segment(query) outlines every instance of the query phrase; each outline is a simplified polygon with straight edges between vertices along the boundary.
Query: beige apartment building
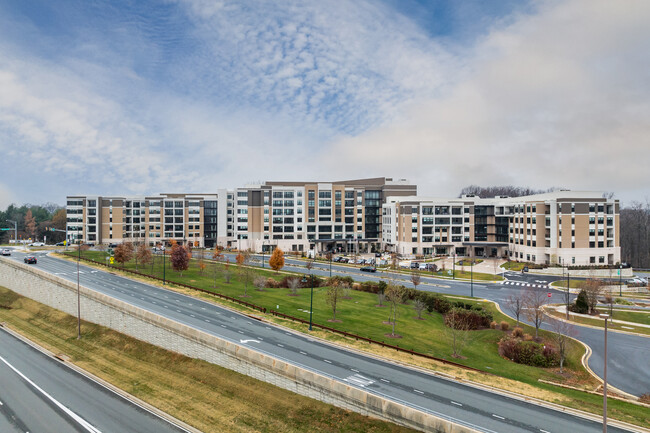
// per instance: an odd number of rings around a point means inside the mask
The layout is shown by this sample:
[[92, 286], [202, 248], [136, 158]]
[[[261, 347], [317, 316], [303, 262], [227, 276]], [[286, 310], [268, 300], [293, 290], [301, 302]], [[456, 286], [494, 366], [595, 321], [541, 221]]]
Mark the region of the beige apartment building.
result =
[[385, 249], [405, 254], [450, 255], [477, 257], [499, 257], [542, 264], [597, 265], [615, 264], [620, 262], [619, 223], [619, 200], [606, 199], [600, 192], [559, 191], [550, 193], [520, 197], [500, 197], [485, 199], [472, 196], [463, 196], [457, 199], [442, 199], [415, 197], [390, 197], [382, 210], [383, 225], [382, 242]]
[[154, 196], [125, 197], [83, 196], [68, 196], [66, 205], [67, 217], [67, 238], [69, 242], [75, 243], [79, 241], [90, 244], [111, 244], [125, 242], [143, 242], [151, 246], [172, 240], [185, 243], [190, 242], [194, 245], [210, 247], [216, 245], [217, 231], [217, 194], [162, 194]]

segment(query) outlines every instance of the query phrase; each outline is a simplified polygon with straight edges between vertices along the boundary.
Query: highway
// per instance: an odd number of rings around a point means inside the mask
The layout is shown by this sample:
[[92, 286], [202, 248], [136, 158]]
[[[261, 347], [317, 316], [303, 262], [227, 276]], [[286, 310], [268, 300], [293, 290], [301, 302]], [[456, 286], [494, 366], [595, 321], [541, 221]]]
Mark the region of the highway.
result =
[[9, 334], [0, 327], [0, 433], [23, 433], [30, 432], [49, 433], [73, 432], [90, 433], [108, 432], [159, 433], [178, 433], [187, 431], [169, 423], [145, 409], [132, 403], [101, 385], [71, 369], [62, 363]]
[[[288, 331], [204, 301], [81, 265], [81, 284], [87, 287], [227, 340], [248, 346], [252, 349], [346, 383], [392, 400], [486, 432], [593, 432], [602, 428], [600, 423], [507, 396], [490, 392], [386, 361], [381, 360], [313, 339], [307, 335]], [[76, 263], [41, 255], [37, 267], [71, 281], [76, 281]], [[11, 257], [15, 260], [22, 260], [22, 255], [17, 253]], [[619, 428], [609, 427], [610, 432], [626, 431]]]

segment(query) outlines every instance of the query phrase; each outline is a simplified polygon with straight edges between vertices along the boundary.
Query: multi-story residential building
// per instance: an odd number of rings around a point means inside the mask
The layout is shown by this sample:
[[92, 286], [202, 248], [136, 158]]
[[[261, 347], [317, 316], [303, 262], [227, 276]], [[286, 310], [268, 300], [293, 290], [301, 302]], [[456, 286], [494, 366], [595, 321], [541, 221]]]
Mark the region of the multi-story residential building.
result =
[[404, 179], [396, 180], [389, 178], [370, 178], [365, 179], [330, 182], [268, 182], [258, 185], [252, 185], [229, 192], [219, 191], [219, 197], [229, 197], [219, 201], [226, 206], [225, 229], [220, 229], [218, 242], [228, 246], [259, 251], [269, 251], [278, 246], [285, 251], [334, 250], [343, 252], [356, 251], [372, 251], [381, 249], [381, 207], [388, 196], [416, 195], [417, 188]]
[[619, 201], [603, 198], [603, 193], [568, 191], [558, 191], [549, 193], [514, 198], [502, 197], [483, 199], [472, 196], [463, 196], [457, 199], [430, 199], [419, 197], [390, 197], [383, 206], [383, 227], [382, 240], [384, 248], [404, 254], [425, 254], [509, 257], [510, 259], [535, 263], [589, 265], [614, 264], [620, 262], [619, 227]]
[[191, 242], [195, 245], [210, 247], [216, 244], [218, 228], [218, 203], [216, 194], [162, 194], [155, 196], [125, 197], [82, 196], [68, 196], [66, 209], [67, 213], [67, 239], [72, 242], [80, 241], [92, 244], [107, 244], [125, 242], [144, 242], [150, 246], [173, 240], [180, 242]]

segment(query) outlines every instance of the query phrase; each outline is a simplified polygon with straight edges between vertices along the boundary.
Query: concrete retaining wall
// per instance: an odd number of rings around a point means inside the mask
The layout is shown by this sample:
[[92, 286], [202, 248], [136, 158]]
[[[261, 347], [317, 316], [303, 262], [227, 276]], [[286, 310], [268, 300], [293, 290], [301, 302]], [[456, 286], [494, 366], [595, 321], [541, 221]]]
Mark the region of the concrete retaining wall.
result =
[[[387, 420], [422, 431], [455, 433], [477, 432], [468, 428], [400, 404], [393, 402], [311, 371], [304, 369], [195, 329], [86, 288], [81, 286], [81, 315], [84, 320], [102, 325], [147, 342], [190, 357], [201, 359], [312, 398], [366, 415]], [[77, 312], [77, 285], [40, 270], [36, 267], [0, 258], [0, 284], [22, 295], [75, 316]]]
[[[570, 277], [597, 278], [618, 278], [618, 269], [613, 269], [611, 275], [609, 269], [583, 269], [579, 270], [570, 270], [569, 273]], [[548, 267], [550, 268], [538, 269], [531, 269], [530, 273], [559, 276], [566, 275], [566, 267], [564, 270], [560, 267]], [[634, 275], [632, 268], [624, 268], [622, 271], [622, 278], [632, 278]]]

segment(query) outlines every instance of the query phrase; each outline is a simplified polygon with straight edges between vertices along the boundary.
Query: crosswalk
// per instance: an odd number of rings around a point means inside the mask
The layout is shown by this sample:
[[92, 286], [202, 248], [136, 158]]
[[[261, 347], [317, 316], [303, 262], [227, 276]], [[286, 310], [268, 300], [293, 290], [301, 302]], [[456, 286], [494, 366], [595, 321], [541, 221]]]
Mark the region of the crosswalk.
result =
[[522, 282], [514, 281], [501, 281], [500, 285], [511, 285], [524, 287], [539, 288], [550, 288], [550, 284], [539, 284]]

